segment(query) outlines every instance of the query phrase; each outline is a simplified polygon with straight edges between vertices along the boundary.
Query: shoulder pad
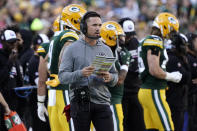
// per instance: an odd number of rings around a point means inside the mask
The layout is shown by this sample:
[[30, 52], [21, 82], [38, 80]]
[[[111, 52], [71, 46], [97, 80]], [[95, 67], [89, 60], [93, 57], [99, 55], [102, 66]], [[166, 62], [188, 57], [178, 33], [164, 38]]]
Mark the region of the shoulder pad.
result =
[[159, 40], [162, 41], [162, 38], [158, 36], [154, 35], [150, 35], [149, 37], [155, 40]]
[[61, 31], [56, 31], [53, 36], [57, 36], [61, 33], [63, 32]]
[[44, 48], [41, 46], [39, 46], [38, 50], [37, 48], [37, 53], [45, 53], [46, 52]]
[[72, 31], [68, 31], [70, 32], [67, 32], [63, 35], [62, 36], [60, 40], [60, 41], [65, 38], [69, 38], [69, 37], [73, 38], [77, 40], [79, 39], [79, 36], [77, 35], [78, 34]]
[[161, 38], [156, 36], [157, 37], [152, 36], [144, 40], [143, 45], [144, 46], [156, 46], [162, 49], [164, 48], [163, 42]]

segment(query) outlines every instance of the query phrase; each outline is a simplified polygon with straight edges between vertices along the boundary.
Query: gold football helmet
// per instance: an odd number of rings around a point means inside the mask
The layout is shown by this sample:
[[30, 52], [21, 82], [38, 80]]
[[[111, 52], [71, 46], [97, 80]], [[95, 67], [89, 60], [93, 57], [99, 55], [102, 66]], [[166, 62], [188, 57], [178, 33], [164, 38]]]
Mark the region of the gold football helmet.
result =
[[179, 22], [177, 18], [172, 14], [170, 13], [168, 13], [164, 12], [166, 13], [161, 13], [156, 16], [153, 22], [153, 26], [154, 26], [160, 29], [161, 33], [164, 38], [169, 38], [169, 33], [173, 31], [174, 31], [178, 32], [179, 30]]
[[62, 11], [60, 20], [61, 26], [61, 30], [65, 29], [64, 28], [64, 26], [67, 26], [75, 30], [80, 31], [80, 23], [81, 19], [86, 12], [87, 12], [86, 9], [79, 5], [75, 4], [71, 4], [65, 7], [64, 8]]
[[60, 16], [57, 16], [57, 17], [53, 23], [53, 30], [54, 32], [59, 31], [60, 31]]
[[109, 46], [114, 46], [118, 43], [116, 43], [118, 38], [118, 36], [122, 35], [126, 35], [125, 34], [122, 28], [117, 22], [113, 21], [107, 21], [109, 22], [104, 22], [101, 27], [100, 34], [103, 41]]

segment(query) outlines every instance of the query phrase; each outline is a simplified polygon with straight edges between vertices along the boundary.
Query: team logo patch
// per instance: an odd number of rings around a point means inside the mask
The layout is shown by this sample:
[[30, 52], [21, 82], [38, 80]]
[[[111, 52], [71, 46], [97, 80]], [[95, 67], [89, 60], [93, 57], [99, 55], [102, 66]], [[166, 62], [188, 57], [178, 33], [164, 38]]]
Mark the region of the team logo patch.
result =
[[72, 7], [68, 9], [70, 10], [68, 11], [75, 12], [79, 12], [81, 10], [77, 7]]
[[103, 52], [99, 52], [98, 55], [101, 56], [105, 56], [107, 55]]
[[110, 24], [106, 25], [106, 28], [109, 30], [116, 30], [116, 27], [114, 25]]
[[169, 19], [170, 23], [175, 24], [178, 22], [172, 17], [168, 17], [168, 21]]
[[4, 40], [4, 36], [2, 34], [1, 39]]
[[41, 40], [39, 38], [37, 42], [40, 43], [41, 43]]
[[128, 25], [128, 29], [131, 30], [133, 29], [132, 25]]
[[180, 62], [176, 64], [178, 65], [176, 66], [181, 67], [181, 63]]

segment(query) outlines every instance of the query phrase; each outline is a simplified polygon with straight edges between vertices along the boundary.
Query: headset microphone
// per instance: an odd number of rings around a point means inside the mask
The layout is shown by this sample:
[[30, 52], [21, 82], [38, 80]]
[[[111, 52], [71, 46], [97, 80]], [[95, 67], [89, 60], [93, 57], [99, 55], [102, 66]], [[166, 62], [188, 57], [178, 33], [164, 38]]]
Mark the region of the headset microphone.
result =
[[84, 35], [90, 39], [92, 39], [96, 40], [102, 37], [100, 36], [94, 36]]

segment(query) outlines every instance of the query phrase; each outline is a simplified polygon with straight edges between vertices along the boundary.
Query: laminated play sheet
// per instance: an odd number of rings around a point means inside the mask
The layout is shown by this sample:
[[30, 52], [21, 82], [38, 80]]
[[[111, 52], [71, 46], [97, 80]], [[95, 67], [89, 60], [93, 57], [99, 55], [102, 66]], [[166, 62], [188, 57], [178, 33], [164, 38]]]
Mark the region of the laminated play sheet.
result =
[[94, 74], [95, 72], [95, 74], [99, 74], [100, 71], [109, 71], [114, 63], [115, 63], [116, 59], [115, 57], [111, 57], [99, 56], [97, 55], [94, 60], [93, 59], [92, 66], [96, 67], [95, 68]]

